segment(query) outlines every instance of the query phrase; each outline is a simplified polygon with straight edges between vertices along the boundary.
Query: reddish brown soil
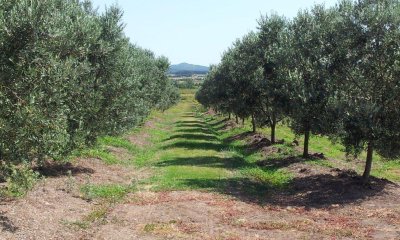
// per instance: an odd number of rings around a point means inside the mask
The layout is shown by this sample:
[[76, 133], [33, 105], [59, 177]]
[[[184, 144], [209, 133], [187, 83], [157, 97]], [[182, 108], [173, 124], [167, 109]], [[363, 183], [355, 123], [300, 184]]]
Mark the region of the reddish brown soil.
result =
[[91, 213], [99, 203], [95, 201], [91, 202], [84, 199], [79, 190], [79, 187], [85, 184], [129, 184], [133, 181], [147, 177], [150, 173], [137, 170], [131, 167], [121, 166], [112, 166], [104, 164], [101, 160], [90, 158], [88, 159], [79, 159], [73, 164], [69, 163], [60, 165], [52, 164], [36, 169], [46, 177], [45, 180], [41, 180], [37, 186], [31, 191], [24, 198], [12, 201], [4, 202], [0, 205], [0, 226], [1, 228], [0, 239], [91, 239], [89, 231], [77, 228], [74, 223], [79, 222]]
[[[295, 163], [289, 167], [296, 175], [297, 179], [292, 191], [277, 192], [253, 198], [249, 198], [240, 191], [221, 194], [195, 191], [159, 192], [141, 191], [130, 195], [122, 202], [109, 208], [105, 218], [90, 225], [86, 230], [73, 223], [78, 223], [98, 207], [98, 202], [88, 202], [81, 197], [76, 187], [87, 182], [100, 183], [128, 183], [134, 178], [142, 178], [147, 175], [131, 168], [106, 165], [97, 159], [81, 159], [75, 163], [62, 166], [49, 166], [40, 170], [49, 176], [24, 198], [16, 201], [3, 202], [0, 208], [1, 239], [386, 239], [400, 239], [400, 188], [395, 184], [383, 180], [375, 179], [369, 189], [357, 184], [357, 180], [353, 173], [335, 169], [331, 170], [321, 167], [312, 168], [302, 163]], [[72, 178], [67, 175], [68, 171], [72, 172]]]
[[[140, 192], [129, 196], [126, 203], [116, 206], [107, 217], [107, 224], [99, 226], [93, 236], [97, 239], [247, 239], [383, 239], [399, 239], [400, 209], [397, 201], [393, 198], [382, 197], [372, 198], [356, 204], [334, 205], [324, 208], [307, 208], [303, 206], [297, 206], [269, 204], [257, 204], [219, 194], [193, 191], [187, 192]], [[392, 188], [390, 194], [399, 197], [399, 189]]]

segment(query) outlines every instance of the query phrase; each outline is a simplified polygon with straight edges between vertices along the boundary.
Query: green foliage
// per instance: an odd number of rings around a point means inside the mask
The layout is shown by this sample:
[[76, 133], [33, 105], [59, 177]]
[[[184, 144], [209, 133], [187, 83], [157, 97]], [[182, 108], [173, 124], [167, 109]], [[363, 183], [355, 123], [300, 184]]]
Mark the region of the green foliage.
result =
[[224, 113], [233, 113], [242, 118], [245, 118], [254, 115], [259, 109], [261, 96], [260, 87], [260, 82], [262, 78], [262, 72], [259, 66], [259, 59], [257, 47], [257, 35], [254, 33], [250, 33], [241, 39], [236, 41], [230, 49], [224, 53], [221, 64], [217, 66], [212, 67], [210, 73], [202, 86], [196, 97], [198, 101], [205, 105], [212, 107]]
[[342, 140], [347, 153], [359, 154], [367, 148], [367, 162], [364, 174], [364, 180], [368, 179], [374, 151], [387, 158], [395, 158], [400, 156], [400, 124], [398, 120], [400, 113], [400, 51], [400, 3], [394, 0], [363, 0], [357, 1], [344, 0], [330, 9], [318, 4], [309, 10], [300, 11], [294, 19], [289, 21], [276, 15], [262, 17], [259, 21], [259, 32], [251, 33], [238, 40], [225, 52], [219, 65], [213, 66], [204, 83], [196, 95], [197, 100], [205, 106], [223, 113], [233, 113], [242, 118], [253, 116], [253, 125], [267, 125], [271, 127], [271, 141], [274, 142], [276, 123], [283, 119], [289, 120], [289, 125], [296, 135], [305, 134], [303, 156], [308, 157], [309, 138], [313, 134], [319, 134]]
[[305, 134], [304, 149], [303, 156], [308, 157], [308, 139], [310, 132], [317, 134], [329, 134], [337, 132], [337, 116], [333, 100], [335, 96], [335, 83], [330, 75], [330, 71], [332, 63], [331, 58], [332, 52], [335, 50], [331, 43], [331, 37], [335, 31], [332, 26], [334, 22], [336, 12], [332, 9], [326, 9], [322, 6], [317, 5], [310, 11], [303, 11], [299, 13], [290, 26], [290, 38], [288, 46], [291, 51], [289, 55], [291, 60], [288, 65], [287, 77], [290, 78], [288, 96], [291, 99], [289, 115], [291, 119], [291, 127], [296, 134]]
[[196, 89], [202, 83], [197, 83], [192, 79], [194, 78], [188, 77], [190, 78], [175, 79], [173, 82], [175, 87], [179, 88], [180, 89]]
[[37, 0], [4, 0], [0, 4], [0, 80], [0, 160], [13, 163], [37, 161], [41, 162], [49, 158], [60, 159], [67, 155], [73, 150], [89, 144], [93, 144], [98, 136], [118, 134], [139, 124], [145, 119], [152, 109], [157, 107], [164, 110], [176, 102], [179, 94], [167, 77], [169, 62], [165, 57], [156, 58], [152, 52], [132, 45], [124, 34], [124, 25], [121, 21], [123, 12], [118, 8], [113, 6], [100, 15], [92, 7], [90, 1], [60, 0], [41, 1]]
[[180, 95], [177, 87], [176, 87], [171, 83], [173, 82], [168, 82], [168, 83], [160, 99], [158, 105], [157, 103], [157, 108], [162, 111], [164, 111], [171, 107], [173, 105], [178, 103], [180, 99]]
[[344, 144], [350, 153], [360, 153], [368, 143], [382, 155], [389, 158], [400, 157], [400, 125], [398, 119], [400, 115], [400, 87], [399, 83], [400, 75], [400, 52], [396, 49], [400, 48], [400, 5], [398, 1], [384, 0], [386, 1], [361, 1], [354, 3], [344, 0], [338, 7], [341, 20], [337, 25], [338, 32], [336, 38], [341, 39], [343, 44], [335, 54], [337, 81], [341, 89], [341, 97], [338, 101], [342, 111], [343, 117], [344, 130], [341, 135]]
[[259, 20], [259, 34], [258, 45], [263, 53], [260, 56], [261, 65], [263, 69], [264, 78], [261, 85], [260, 113], [256, 115], [258, 125], [271, 127], [271, 142], [275, 144], [276, 125], [285, 118], [290, 109], [290, 89], [287, 74], [287, 64], [285, 64], [288, 60], [287, 42], [289, 39], [289, 32], [287, 20], [285, 18], [275, 15], [268, 16], [266, 15]]
[[35, 184], [39, 179], [39, 174], [31, 169], [28, 165], [24, 164], [18, 166], [12, 165], [6, 165], [2, 166], [2, 171], [5, 176], [6, 180], [6, 189], [1, 193], [8, 196], [15, 197], [20, 197], [24, 196], [27, 192], [33, 188]]
[[399, 27], [400, 23], [400, 6], [399, 1], [385, 0], [383, 1], [342, 1], [336, 8], [338, 15], [335, 25], [335, 34], [331, 35], [332, 42], [341, 43], [335, 45], [335, 50], [331, 57], [333, 63], [332, 72], [338, 87], [338, 96], [335, 100], [342, 117], [341, 122], [343, 126], [338, 134], [348, 153], [358, 154], [367, 148], [367, 159], [363, 177], [366, 182], [371, 172], [373, 154], [375, 150], [384, 157], [395, 158], [400, 156], [400, 127], [398, 119], [399, 115], [400, 91], [399, 83], [400, 73], [399, 60], [400, 54], [398, 50], [400, 33]]

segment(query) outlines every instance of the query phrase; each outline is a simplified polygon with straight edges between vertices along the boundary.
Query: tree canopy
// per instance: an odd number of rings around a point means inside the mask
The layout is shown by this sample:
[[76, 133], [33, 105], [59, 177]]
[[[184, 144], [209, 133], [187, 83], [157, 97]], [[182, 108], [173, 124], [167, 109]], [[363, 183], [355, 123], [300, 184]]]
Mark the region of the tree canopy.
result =
[[345, 0], [333, 7], [327, 8], [322, 5], [316, 5], [310, 9], [301, 11], [291, 20], [275, 15], [261, 17], [258, 22], [258, 32], [252, 32], [235, 42], [223, 56], [220, 64], [215, 65], [197, 94], [198, 101], [208, 107], [214, 108], [224, 113], [231, 113], [244, 117], [252, 116], [259, 125], [271, 125], [271, 141], [275, 142], [275, 124], [283, 119], [287, 119], [292, 130], [297, 134], [304, 134], [304, 142], [303, 157], [308, 157], [309, 153], [308, 147], [310, 134], [318, 134], [330, 136], [335, 139], [340, 139], [349, 154], [358, 154], [364, 150], [368, 151], [363, 179], [367, 181], [370, 174], [374, 149], [385, 158], [394, 158], [400, 156], [400, 74], [400, 3], [395, 0], [361, 0], [356, 2]]
[[100, 14], [95, 11], [89, 1], [63, 0], [5, 0], [0, 2], [0, 103], [0, 160], [7, 162], [25, 162], [36, 161], [40, 162], [49, 158], [58, 159], [68, 154], [74, 149], [94, 142], [98, 135], [117, 134], [142, 122], [153, 108], [165, 109], [176, 102], [179, 96], [177, 91], [166, 76], [170, 61], [164, 57], [157, 57], [150, 51], [131, 44], [124, 34], [124, 25], [122, 21], [122, 11], [113, 5]]

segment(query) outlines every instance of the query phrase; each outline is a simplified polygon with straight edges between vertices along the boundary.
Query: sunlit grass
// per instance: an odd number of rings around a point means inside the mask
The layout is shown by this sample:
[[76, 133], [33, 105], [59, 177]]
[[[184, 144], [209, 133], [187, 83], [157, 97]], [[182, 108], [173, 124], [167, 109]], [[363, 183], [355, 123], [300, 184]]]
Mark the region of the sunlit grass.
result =
[[[309, 148], [310, 152], [319, 153], [323, 153], [326, 158], [340, 161], [340, 166], [335, 164], [335, 162], [320, 159], [318, 160], [306, 160], [305, 163], [327, 167], [335, 168], [336, 167], [342, 167], [354, 169], [361, 174], [364, 167], [363, 163], [367, 153], [363, 152], [357, 157], [359, 159], [358, 164], [354, 164], [353, 160], [354, 156], [346, 156], [345, 147], [337, 141], [334, 141], [325, 136], [311, 135]], [[276, 129], [276, 135], [277, 139], [283, 139], [285, 143], [276, 145], [274, 146], [281, 149], [281, 153], [274, 153], [266, 157], [267, 159], [282, 158], [289, 156], [295, 156], [300, 154], [303, 144], [303, 136], [296, 136], [290, 128], [282, 122]], [[385, 178], [390, 180], [400, 182], [400, 160], [386, 160], [377, 154], [375, 152], [373, 163], [372, 175], [379, 178]], [[223, 139], [224, 138], [252, 130], [251, 122], [247, 119], [244, 126], [240, 125], [236, 128], [222, 134]], [[263, 128], [258, 128], [257, 132], [259, 132], [268, 137], [270, 136], [270, 127], [265, 127]], [[299, 144], [298, 148], [290, 145], [295, 140], [297, 140]], [[223, 120], [225, 116], [220, 116], [216, 119]]]
[[86, 184], [82, 186], [81, 186], [80, 190], [83, 195], [83, 198], [91, 200], [96, 199], [103, 199], [115, 201], [119, 201], [129, 193], [134, 191], [135, 189], [136, 188], [132, 185], [112, 184], [100, 185], [90, 184]]
[[242, 170], [242, 174], [253, 178], [263, 183], [267, 186], [269, 186], [275, 188], [283, 188], [288, 186], [288, 185], [292, 179], [291, 174], [283, 169], [273, 170], [265, 168], [265, 169], [260, 168], [256, 168], [252, 167], [254, 168], [249, 168]]
[[[249, 152], [246, 141], [242, 139], [231, 141], [226, 141], [232, 137], [252, 130], [250, 121], [246, 120], [244, 126], [239, 125], [226, 131], [225, 126], [226, 122], [224, 116], [211, 116], [203, 113], [204, 109], [194, 100], [194, 90], [181, 90], [183, 101], [164, 112], [153, 111], [147, 119], [152, 124], [133, 129], [129, 134], [146, 133], [148, 145], [140, 146], [135, 146], [123, 136], [115, 137], [103, 137], [99, 139], [96, 147], [82, 152], [83, 156], [96, 157], [109, 164], [126, 164], [112, 154], [107, 151], [107, 146], [127, 149], [133, 158], [128, 163], [140, 168], [151, 168], [154, 176], [139, 182], [139, 186], [158, 191], [173, 190], [191, 190], [195, 189], [224, 192], [232, 188], [240, 188], [250, 194], [259, 194], [273, 188], [287, 188], [294, 177], [285, 167], [261, 167], [256, 164], [262, 160], [277, 160], [300, 155], [303, 142], [302, 136], [297, 136], [284, 124], [279, 124], [276, 131], [277, 139], [283, 139], [285, 143], [274, 145], [280, 151], [274, 151], [265, 157], [258, 151]], [[302, 163], [332, 168], [352, 168], [361, 173], [363, 164], [353, 164], [351, 159], [346, 156], [343, 146], [339, 143], [335, 143], [326, 137], [312, 135], [310, 142], [310, 152], [322, 152], [329, 159], [336, 159], [334, 161], [319, 159], [305, 159]], [[376, 155], [372, 173], [375, 177], [383, 177], [393, 181], [400, 181], [400, 161], [385, 161]], [[258, 131], [269, 138], [270, 128], [259, 128]], [[299, 147], [292, 144], [294, 138], [299, 142]], [[118, 195], [118, 187], [110, 192], [114, 191]], [[105, 191], [105, 195], [109, 194]]]
[[123, 148], [131, 152], [132, 153], [134, 153], [138, 151], [138, 147], [133, 144], [126, 139], [122, 137], [106, 136], [98, 139], [98, 144], [102, 146], [111, 146], [116, 147]]
[[[152, 178], [142, 181], [141, 185], [150, 185], [151, 189], [160, 191], [167, 190], [183, 190], [198, 189], [223, 191], [233, 185], [241, 185], [241, 181], [250, 184], [249, 189], [261, 189], [263, 184], [272, 187], [284, 186], [290, 177], [286, 172], [259, 168], [255, 163], [263, 157], [258, 153], [247, 154], [244, 148], [244, 142], [236, 141], [229, 143], [223, 141], [229, 135], [221, 130], [225, 123], [219, 119], [204, 115], [200, 111], [201, 107], [194, 99], [194, 90], [182, 90], [183, 101], [163, 113], [157, 112], [152, 113], [151, 118], [159, 119], [155, 128], [147, 129], [145, 133], [149, 134], [152, 145], [135, 155], [134, 161], [137, 166], [152, 168], [156, 172]], [[231, 134], [240, 133], [244, 129], [232, 129]]]

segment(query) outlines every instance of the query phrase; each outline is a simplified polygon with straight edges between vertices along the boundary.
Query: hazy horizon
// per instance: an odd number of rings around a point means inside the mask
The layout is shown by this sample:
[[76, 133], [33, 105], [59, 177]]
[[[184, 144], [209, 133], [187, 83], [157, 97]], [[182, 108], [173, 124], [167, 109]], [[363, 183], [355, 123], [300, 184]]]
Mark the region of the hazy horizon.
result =
[[292, 19], [299, 10], [309, 8], [315, 3], [323, 3], [327, 6], [333, 6], [338, 0], [300, 0], [296, 1], [284, 0], [279, 1], [247, 0], [230, 1], [226, 0], [215, 1], [209, 0], [196, 1], [172, 0], [167, 1], [157, 0], [137, 1], [125, 0], [114, 1], [106, 0], [92, 0], [95, 7], [99, 7], [100, 11], [106, 6], [116, 3], [123, 9], [124, 13], [125, 32], [132, 42], [142, 47], [150, 49], [158, 55], [163, 55], [169, 58], [171, 64], [187, 63], [197, 65], [207, 66], [219, 63], [221, 55], [231, 44], [234, 40], [241, 37], [251, 30], [256, 30], [257, 20], [260, 16], [274, 12]]

